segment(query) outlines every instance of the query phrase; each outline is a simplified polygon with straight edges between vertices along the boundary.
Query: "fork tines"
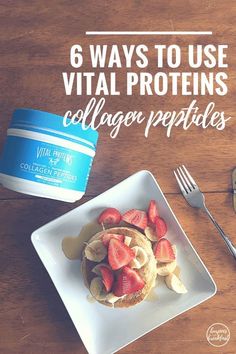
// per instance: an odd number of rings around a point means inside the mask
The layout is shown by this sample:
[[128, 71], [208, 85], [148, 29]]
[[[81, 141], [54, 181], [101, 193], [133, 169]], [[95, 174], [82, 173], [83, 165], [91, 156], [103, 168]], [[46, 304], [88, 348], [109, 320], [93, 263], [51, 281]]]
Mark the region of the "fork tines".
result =
[[187, 169], [184, 165], [177, 167], [176, 172], [174, 169], [174, 174], [178, 184], [183, 194], [187, 194], [193, 191], [198, 189], [198, 187], [196, 183], [190, 174]]

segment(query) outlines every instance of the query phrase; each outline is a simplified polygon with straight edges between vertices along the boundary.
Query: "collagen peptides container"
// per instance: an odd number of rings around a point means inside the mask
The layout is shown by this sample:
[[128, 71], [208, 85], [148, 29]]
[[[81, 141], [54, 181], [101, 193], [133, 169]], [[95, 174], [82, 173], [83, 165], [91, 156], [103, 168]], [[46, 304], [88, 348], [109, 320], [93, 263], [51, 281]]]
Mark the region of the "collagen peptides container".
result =
[[3, 186], [14, 191], [37, 196], [70, 202], [74, 202], [80, 199], [85, 193], [90, 171], [95, 154], [98, 137], [98, 133], [94, 130], [90, 128], [83, 130], [81, 124], [71, 124], [66, 127], [63, 124], [64, 117], [49, 113], [30, 109], [18, 109], [13, 113], [13, 117], [7, 132], [7, 138], [4, 146], [3, 153], [0, 159], [0, 181]]

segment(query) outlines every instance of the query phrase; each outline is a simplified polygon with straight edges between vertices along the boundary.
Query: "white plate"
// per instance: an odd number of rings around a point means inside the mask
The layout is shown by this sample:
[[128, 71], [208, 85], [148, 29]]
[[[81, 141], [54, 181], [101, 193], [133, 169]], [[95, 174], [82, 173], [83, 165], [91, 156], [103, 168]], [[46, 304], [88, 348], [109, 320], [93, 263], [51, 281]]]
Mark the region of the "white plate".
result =
[[[147, 171], [140, 171], [115, 186], [97, 197], [35, 231], [32, 235], [32, 242], [37, 252], [48, 272], [85, 346], [90, 354], [106, 354], [115, 352], [141, 336], [171, 319], [208, 299], [216, 293], [216, 286], [211, 276], [191, 244], [173, 213], [156, 181], [151, 173]], [[155, 290], [159, 297], [154, 301], [145, 301], [133, 307], [126, 309], [112, 309], [98, 303], [90, 303], [87, 298], [88, 290], [84, 285], [80, 269], [80, 261], [70, 261], [64, 255], [61, 248], [62, 239], [67, 235], [76, 236], [84, 224], [88, 223], [96, 218], [101, 210], [107, 207], [115, 207], [122, 212], [132, 208], [147, 210], [150, 199], [156, 199], [160, 213], [166, 221], [168, 226], [168, 239], [177, 246], [178, 253], [177, 260], [181, 270], [181, 277], [188, 290], [187, 294], [179, 295], [168, 289], [164, 284], [160, 284]]]

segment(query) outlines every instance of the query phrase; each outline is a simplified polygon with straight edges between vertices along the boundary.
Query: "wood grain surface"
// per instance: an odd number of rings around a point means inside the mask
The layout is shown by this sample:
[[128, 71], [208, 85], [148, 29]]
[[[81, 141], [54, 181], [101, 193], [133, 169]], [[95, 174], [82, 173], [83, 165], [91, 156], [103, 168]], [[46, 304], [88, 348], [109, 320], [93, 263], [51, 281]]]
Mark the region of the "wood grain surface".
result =
[[[222, 227], [235, 243], [236, 216], [232, 208], [231, 173], [236, 164], [235, 86], [236, 68], [236, 29], [235, 25], [236, 3], [232, 1], [207, 0], [151, 1], [132, 0], [124, 2], [110, 1], [67, 0], [15, 1], [0, 1], [0, 144], [2, 148], [11, 114], [15, 108], [26, 107], [45, 110], [63, 115], [67, 109], [75, 110], [88, 101], [88, 97], [65, 96], [61, 71], [72, 71], [69, 61], [70, 46], [77, 43], [85, 47], [91, 44], [178, 44], [182, 46], [190, 44], [228, 44], [228, 83], [229, 91], [226, 97], [214, 97], [217, 107], [232, 117], [225, 130], [220, 132], [213, 129], [202, 130], [195, 127], [186, 132], [176, 127], [171, 138], [166, 138], [166, 130], [162, 127], [152, 130], [148, 139], [143, 136], [143, 128], [134, 125], [130, 128], [122, 128], [116, 139], [110, 139], [108, 126], [100, 129], [100, 139], [86, 195], [79, 203], [70, 204], [26, 196], [0, 187], [0, 354], [41, 353], [53, 354], [62, 353], [87, 353], [48, 275], [31, 244], [30, 235], [35, 229], [58, 216], [89, 200], [138, 170], [147, 169], [154, 174], [188, 236], [212, 275], [218, 287], [218, 292], [213, 298], [163, 325], [121, 350], [120, 353], [193, 354], [223, 353], [236, 354], [236, 286], [235, 263], [209, 220], [200, 212], [188, 207], [181, 195], [171, 172], [179, 164], [186, 164], [205, 193], [208, 206]], [[125, 111], [136, 109], [148, 112], [152, 109], [178, 110], [190, 102], [191, 97], [148, 96], [117, 97], [107, 97], [107, 106], [110, 112]], [[93, 30], [183, 31], [192, 30], [214, 31], [212, 36], [188, 36], [92, 37], [85, 36], [85, 31]], [[207, 328], [215, 322], [221, 322], [229, 327], [231, 334], [230, 342], [224, 347], [216, 348], [209, 345], [205, 337]], [[203, 107], [212, 99], [208, 96], [198, 98], [199, 105]], [[154, 73], [154, 56], [150, 56], [150, 71]], [[118, 81], [122, 85], [125, 71], [121, 69]], [[89, 69], [89, 59], [85, 58], [84, 72]]]

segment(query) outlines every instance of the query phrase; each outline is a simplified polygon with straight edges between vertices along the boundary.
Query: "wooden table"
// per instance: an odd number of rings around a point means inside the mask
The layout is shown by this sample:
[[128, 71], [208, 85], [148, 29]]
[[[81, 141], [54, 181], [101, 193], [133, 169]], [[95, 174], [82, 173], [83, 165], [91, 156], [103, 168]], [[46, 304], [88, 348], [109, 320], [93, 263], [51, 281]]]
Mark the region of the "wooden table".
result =
[[[155, 175], [180, 222], [217, 283], [218, 291], [214, 297], [195, 308], [172, 320], [126, 347], [119, 353], [180, 353], [185, 354], [236, 353], [236, 327], [235, 294], [236, 288], [235, 263], [216, 231], [204, 214], [187, 206], [178, 189], [171, 170], [183, 163], [187, 165], [205, 193], [208, 206], [225, 231], [235, 241], [236, 215], [232, 208], [231, 173], [236, 164], [235, 86], [236, 52], [235, 42], [236, 36], [235, 18], [236, 14], [236, 4], [229, 0], [147, 1], [135, 0], [123, 2], [113, 1], [45, 1], [1, 1], [0, 8], [0, 76], [1, 80], [0, 91], [0, 137], [2, 146], [12, 112], [17, 107], [29, 107], [62, 114], [69, 109], [75, 110], [88, 101], [88, 97], [66, 96], [61, 75], [61, 71], [72, 71], [69, 61], [69, 50], [72, 45], [78, 43], [85, 47], [89, 44], [175, 44], [184, 45], [201, 43], [228, 44], [228, 82], [229, 92], [227, 96], [213, 98], [219, 108], [232, 117], [224, 131], [192, 127], [187, 133], [180, 128], [175, 129], [171, 138], [167, 139], [165, 127], [152, 130], [148, 139], [144, 138], [142, 128], [135, 124], [130, 128], [122, 128], [116, 139], [110, 139], [108, 127], [100, 129], [100, 140], [86, 195], [80, 202], [73, 205], [19, 194], [0, 188], [0, 304], [0, 352], [4, 354], [38, 353], [87, 353], [48, 275], [31, 244], [30, 235], [36, 228], [92, 198], [138, 170], [148, 169]], [[109, 111], [140, 109], [147, 112], [158, 107], [168, 110], [179, 109], [191, 101], [189, 97], [124, 96], [106, 98]], [[213, 36], [188, 36], [92, 37], [85, 36], [86, 30], [163, 30], [213, 30]], [[228, 344], [220, 349], [209, 345], [205, 336], [207, 328], [215, 322], [221, 322], [228, 326], [231, 332], [231, 338]], [[199, 97], [198, 101], [203, 107], [210, 101], [211, 97]], [[89, 70], [89, 63], [86, 57], [84, 71]], [[119, 78], [120, 84], [124, 74], [122, 69]], [[152, 64], [155, 57], [150, 57]], [[155, 72], [154, 65], [150, 71]]]

